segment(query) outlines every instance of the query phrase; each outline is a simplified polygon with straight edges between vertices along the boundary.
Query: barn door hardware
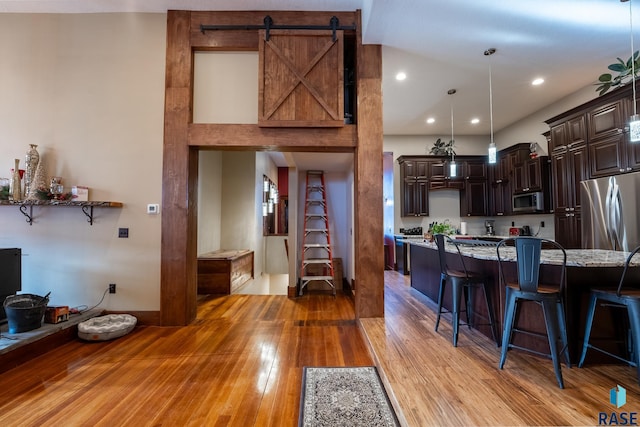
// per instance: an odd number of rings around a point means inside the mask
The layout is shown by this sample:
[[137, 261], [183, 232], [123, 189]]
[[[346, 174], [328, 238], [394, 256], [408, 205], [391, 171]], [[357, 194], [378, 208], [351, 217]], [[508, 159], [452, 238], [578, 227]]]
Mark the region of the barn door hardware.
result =
[[270, 37], [270, 30], [331, 30], [333, 34], [333, 41], [336, 41], [336, 30], [356, 30], [356, 24], [344, 26], [339, 26], [339, 19], [335, 16], [331, 17], [329, 24], [325, 26], [321, 25], [275, 25], [272, 18], [268, 15], [264, 17], [264, 25], [207, 25], [201, 24], [200, 29], [203, 34], [207, 31], [226, 30], [265, 30], [265, 40], [268, 41]]

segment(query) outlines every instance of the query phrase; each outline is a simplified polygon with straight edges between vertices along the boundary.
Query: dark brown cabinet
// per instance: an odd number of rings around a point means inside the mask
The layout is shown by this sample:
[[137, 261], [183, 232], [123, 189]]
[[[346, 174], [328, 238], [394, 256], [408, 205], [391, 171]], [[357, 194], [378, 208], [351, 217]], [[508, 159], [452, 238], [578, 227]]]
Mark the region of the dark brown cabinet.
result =
[[502, 216], [511, 214], [511, 198], [510, 175], [511, 174], [510, 165], [511, 159], [507, 156], [503, 155], [501, 151], [498, 156], [498, 163], [489, 166], [489, 215], [494, 216]]
[[580, 214], [581, 210], [580, 189], [580, 181], [588, 179], [588, 168], [586, 144], [581, 144], [570, 149], [556, 150], [551, 157], [551, 165], [553, 180], [552, 190], [556, 233], [556, 240], [566, 248], [581, 248]]
[[588, 128], [588, 137], [589, 143], [598, 139], [603, 138], [622, 133], [624, 129], [625, 105], [625, 99], [619, 99], [594, 108], [587, 112]]
[[625, 143], [626, 139], [625, 134], [618, 133], [588, 144], [590, 164], [590, 176], [594, 178], [613, 175], [621, 173], [627, 172]]
[[488, 214], [487, 180], [470, 179], [465, 182], [464, 194], [461, 194], [460, 202], [461, 206], [461, 216], [487, 216]]
[[428, 176], [430, 162], [423, 160], [405, 160], [400, 163], [401, 170], [401, 174], [406, 178], [419, 179], [427, 179], [429, 175]]
[[400, 191], [401, 207], [401, 216], [428, 216], [429, 212], [429, 200], [428, 196], [429, 186], [428, 174], [429, 162], [425, 160], [415, 159], [408, 159], [401, 157], [399, 159], [401, 187]]
[[548, 178], [548, 156], [541, 156], [533, 159], [529, 159], [515, 166], [513, 172], [514, 194], [541, 191], [547, 190], [545, 183]]
[[581, 214], [579, 211], [567, 213], [554, 213], [555, 227], [555, 240], [565, 248], [569, 249], [576, 248], [581, 248]]
[[580, 182], [587, 179], [613, 175], [640, 170], [640, 147], [629, 143], [628, 131], [625, 127], [625, 122], [630, 110], [632, 89], [629, 85], [613, 91], [548, 120], [550, 140], [552, 187], [556, 240], [567, 248], [581, 248], [581, 217]]
[[451, 160], [441, 160], [435, 160], [429, 164], [429, 190], [448, 189], [456, 189], [460, 190], [464, 188], [464, 181], [463, 177], [465, 166], [463, 161], [456, 161], [456, 166], [457, 172], [455, 177], [451, 177], [449, 174], [450, 170]]
[[400, 171], [400, 182], [401, 216], [429, 216], [429, 192], [444, 189], [460, 190], [460, 198], [461, 216], [488, 216], [488, 189], [486, 156], [462, 156], [455, 159], [457, 166], [457, 172], [456, 177], [449, 177], [451, 159], [434, 156], [400, 156], [398, 159]]
[[489, 215], [487, 162], [485, 157], [478, 159], [466, 160], [462, 171], [464, 174], [464, 190], [460, 197], [461, 216], [485, 216]]

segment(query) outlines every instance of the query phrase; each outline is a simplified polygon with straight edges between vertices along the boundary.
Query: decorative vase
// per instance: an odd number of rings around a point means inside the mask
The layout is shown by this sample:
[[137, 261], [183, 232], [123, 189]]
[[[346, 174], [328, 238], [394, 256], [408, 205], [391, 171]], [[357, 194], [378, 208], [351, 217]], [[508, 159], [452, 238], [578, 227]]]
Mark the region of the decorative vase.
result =
[[45, 168], [45, 163], [41, 158], [38, 163], [33, 177], [30, 186], [31, 188], [29, 196], [30, 199], [39, 199], [38, 194], [38, 189], [46, 191], [49, 190], [49, 183], [47, 182], [47, 178]]
[[21, 184], [19, 164], [20, 160], [15, 158], [15, 166], [13, 170], [11, 185], [11, 193], [12, 199], [18, 201], [22, 199], [21, 194]]
[[24, 187], [24, 193], [25, 199], [35, 199], [35, 191], [32, 191], [32, 183], [34, 182], [34, 178], [37, 166], [38, 165], [40, 156], [37, 150], [37, 144], [29, 144], [30, 148], [27, 152], [25, 158], [26, 168], [25, 166]]

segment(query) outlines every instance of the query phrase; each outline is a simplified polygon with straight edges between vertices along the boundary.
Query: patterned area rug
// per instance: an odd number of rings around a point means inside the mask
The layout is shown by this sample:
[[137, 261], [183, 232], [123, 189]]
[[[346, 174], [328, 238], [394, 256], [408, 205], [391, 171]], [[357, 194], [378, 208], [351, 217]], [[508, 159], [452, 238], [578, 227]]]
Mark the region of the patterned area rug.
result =
[[364, 426], [368, 427], [387, 426], [400, 426], [381, 382], [375, 367], [345, 367], [325, 368], [305, 367], [303, 377], [301, 405], [299, 425], [305, 427]]

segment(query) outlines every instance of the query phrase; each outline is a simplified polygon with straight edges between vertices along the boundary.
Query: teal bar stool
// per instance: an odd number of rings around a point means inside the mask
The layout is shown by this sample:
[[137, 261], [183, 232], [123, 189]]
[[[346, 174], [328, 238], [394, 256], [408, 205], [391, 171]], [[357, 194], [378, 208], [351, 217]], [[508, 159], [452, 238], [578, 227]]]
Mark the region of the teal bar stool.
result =
[[[554, 241], [532, 237], [519, 237], [501, 240], [497, 246], [497, 250], [500, 278], [506, 289], [504, 324], [502, 339], [502, 347], [499, 368], [503, 369], [509, 348], [515, 348], [551, 358], [553, 362], [556, 378], [560, 388], [564, 388], [560, 364], [560, 354], [564, 354], [567, 366], [570, 367], [570, 363], [564, 304], [564, 290], [566, 278], [566, 252], [563, 247]], [[550, 350], [550, 354], [545, 354], [512, 344], [513, 332], [521, 332], [533, 335], [541, 335], [533, 332], [517, 329], [514, 325], [520, 300], [535, 301], [542, 306]], [[543, 244], [548, 248], [562, 251], [562, 263], [560, 277], [558, 283], [539, 283], [541, 249]], [[504, 269], [508, 261], [514, 257], [506, 257], [506, 246], [515, 246], [515, 258], [517, 270], [516, 282], [508, 280], [505, 274]], [[558, 346], [559, 341], [563, 347]]]
[[[447, 282], [451, 282], [452, 296], [452, 308], [453, 346], [457, 348], [460, 319], [460, 313], [464, 310], [466, 317], [466, 324], [471, 328], [474, 315], [473, 310], [473, 306], [472, 289], [482, 288], [488, 313], [486, 318], [488, 323], [483, 324], [490, 326], [494, 341], [499, 344], [495, 330], [495, 325], [491, 295], [487, 287], [487, 281], [485, 277], [481, 275], [469, 272], [466, 267], [463, 257], [458, 246], [454, 243], [450, 237], [442, 234], [436, 234], [434, 237], [437, 245], [441, 272], [438, 299], [438, 311], [435, 326], [435, 330], [437, 333], [442, 313], [447, 312], [443, 305], [444, 294]], [[453, 269], [448, 267], [446, 260], [445, 238], [456, 247], [462, 270]], [[462, 310], [460, 304], [463, 293], [465, 301], [465, 309]]]
[[[617, 288], [601, 289], [592, 289], [590, 293], [590, 299], [585, 328], [583, 349], [578, 366], [582, 368], [589, 348], [598, 351], [637, 368], [640, 366], [640, 289], [628, 286], [631, 280], [625, 280], [628, 270], [633, 258], [640, 250], [640, 245], [627, 256], [622, 275], [618, 283]], [[591, 329], [599, 301], [603, 306], [605, 305], [616, 308], [623, 308], [627, 310], [628, 320], [628, 327], [630, 330], [630, 341], [628, 338], [629, 334], [625, 334], [625, 344], [626, 353], [622, 356], [619, 354], [614, 354], [591, 343], [597, 339], [591, 337]], [[640, 369], [637, 369], [638, 382], [640, 383]]]

